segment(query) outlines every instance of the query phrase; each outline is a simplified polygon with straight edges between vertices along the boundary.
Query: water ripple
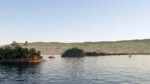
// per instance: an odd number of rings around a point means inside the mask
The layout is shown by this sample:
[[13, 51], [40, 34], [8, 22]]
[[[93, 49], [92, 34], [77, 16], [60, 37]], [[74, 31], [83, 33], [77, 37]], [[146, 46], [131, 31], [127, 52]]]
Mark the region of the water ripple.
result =
[[56, 59], [48, 59], [48, 56], [44, 56], [45, 62], [37, 64], [14, 64], [16, 65], [10, 64], [0, 64], [0, 84], [149, 84], [150, 82], [150, 64], [149, 62], [150, 56], [132, 56], [134, 57], [130, 58], [127, 56], [115, 56], [97, 57], [77, 58], [61, 58], [60, 56], [56, 56]]

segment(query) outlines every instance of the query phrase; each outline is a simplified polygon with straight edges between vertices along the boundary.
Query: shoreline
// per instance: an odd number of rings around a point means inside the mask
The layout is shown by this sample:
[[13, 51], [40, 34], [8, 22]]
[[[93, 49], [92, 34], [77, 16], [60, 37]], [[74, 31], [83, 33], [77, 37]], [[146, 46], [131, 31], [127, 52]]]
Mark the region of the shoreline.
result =
[[[129, 53], [108, 53], [100, 54], [102, 53], [97, 53], [97, 55], [86, 55], [89, 56], [104, 56], [117, 55], [130, 55]], [[131, 55], [145, 55], [150, 55], [150, 53], [131, 53]]]
[[29, 59], [8, 59], [10, 60], [2, 59], [4, 60], [0, 60], [0, 63], [40, 63], [46, 61], [43, 59], [33, 59], [35, 60]]

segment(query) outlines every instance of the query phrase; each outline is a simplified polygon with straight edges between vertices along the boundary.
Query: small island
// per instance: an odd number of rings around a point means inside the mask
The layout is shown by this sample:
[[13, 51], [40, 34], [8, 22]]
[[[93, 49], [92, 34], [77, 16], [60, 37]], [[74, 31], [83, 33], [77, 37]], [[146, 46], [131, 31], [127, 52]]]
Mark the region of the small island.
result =
[[77, 48], [73, 47], [73, 48], [66, 50], [62, 55], [62, 57], [80, 57], [93, 56], [102, 56], [107, 55], [105, 53], [101, 53], [91, 52], [84, 52], [84, 50]]
[[26, 62], [29, 63], [33, 63], [44, 62], [45, 61], [41, 55], [40, 51], [37, 51], [33, 48], [29, 49], [27, 48], [23, 48], [20, 46], [16, 44], [14, 44], [10, 45], [4, 46], [0, 48], [0, 63], [19, 63], [17, 62], [22, 63]]
[[85, 56], [85, 54], [83, 50], [78, 48], [73, 48], [66, 50], [62, 55], [62, 57], [81, 57]]
[[101, 53], [91, 52], [84, 52], [84, 50], [77, 48], [73, 47], [73, 48], [66, 50], [62, 55], [62, 57], [79, 57], [92, 56], [99, 56], [102, 55], [100, 56], [105, 55], [105, 53]]

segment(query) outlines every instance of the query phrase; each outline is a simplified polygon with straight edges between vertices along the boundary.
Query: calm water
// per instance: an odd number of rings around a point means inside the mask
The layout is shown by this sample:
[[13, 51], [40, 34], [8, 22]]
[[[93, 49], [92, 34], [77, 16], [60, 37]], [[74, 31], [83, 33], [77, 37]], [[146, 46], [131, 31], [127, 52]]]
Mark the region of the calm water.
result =
[[144, 56], [134, 56], [130, 57], [126, 56], [114, 56], [96, 57], [76, 58], [61, 58], [60, 56], [56, 56], [56, 59], [48, 59], [48, 56], [44, 56], [44, 59], [46, 59], [46, 62], [41, 63], [37, 64], [27, 64], [13, 65], [0, 64], [0, 84], [150, 84], [150, 56], [146, 55]]

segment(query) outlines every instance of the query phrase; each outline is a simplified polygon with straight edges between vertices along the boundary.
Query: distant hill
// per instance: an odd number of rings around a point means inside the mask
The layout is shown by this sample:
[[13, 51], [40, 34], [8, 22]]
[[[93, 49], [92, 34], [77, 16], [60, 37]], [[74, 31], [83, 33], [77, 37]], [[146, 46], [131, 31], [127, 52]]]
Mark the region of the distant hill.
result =
[[[77, 47], [83, 49], [85, 51], [90, 51], [90, 52], [94, 51], [100, 53], [98, 52], [113, 53], [143, 53], [147, 54], [145, 53], [150, 53], [150, 39], [145, 39], [141, 40], [132, 40], [116, 41], [110, 41], [96, 42], [92, 42], [76, 43], [69, 43], [53, 42], [40, 42], [28, 43], [26, 47], [29, 48], [34, 48], [41, 51], [43, 55], [44, 54], [61, 54], [66, 50], [73, 47]], [[25, 44], [21, 43], [19, 44], [22, 46]]]

